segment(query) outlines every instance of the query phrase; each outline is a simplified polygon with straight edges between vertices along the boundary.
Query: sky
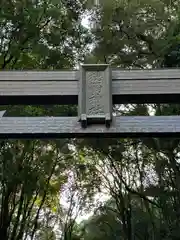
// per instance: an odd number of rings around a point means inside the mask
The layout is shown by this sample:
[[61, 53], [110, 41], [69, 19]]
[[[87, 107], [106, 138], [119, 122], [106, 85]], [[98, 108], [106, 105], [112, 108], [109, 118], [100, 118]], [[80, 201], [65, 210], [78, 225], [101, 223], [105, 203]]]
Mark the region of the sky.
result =
[[88, 28], [90, 27], [89, 24], [89, 16], [88, 15], [84, 15], [82, 19], [82, 25]]

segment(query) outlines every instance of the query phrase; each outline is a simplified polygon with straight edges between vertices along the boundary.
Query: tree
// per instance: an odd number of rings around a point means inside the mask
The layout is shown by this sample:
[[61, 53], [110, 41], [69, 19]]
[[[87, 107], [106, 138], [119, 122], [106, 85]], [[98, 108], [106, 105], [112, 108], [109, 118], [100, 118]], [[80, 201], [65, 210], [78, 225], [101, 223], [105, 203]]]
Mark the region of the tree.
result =
[[1, 21], [0, 28], [1, 32], [0, 39], [1, 43], [0, 62], [1, 69], [56, 69], [73, 67], [76, 61], [80, 60], [86, 48], [86, 44], [89, 39], [87, 30], [81, 26], [81, 16], [83, 9], [79, 1], [59, 1], [53, 0], [39, 1], [31, 1], [27, 0], [23, 1], [15, 0], [17, 1], [2, 1], [1, 4], [0, 17]]
[[[67, 168], [71, 169], [73, 165], [73, 157], [68, 147], [69, 140], [65, 139], [60, 141], [19, 140], [15, 141], [1, 141], [0, 166], [0, 234], [2, 240], [32, 239], [54, 239], [62, 229], [55, 231], [54, 226], [58, 224], [61, 207], [59, 203], [60, 195], [60, 190], [67, 181]], [[0, 6], [0, 40], [1, 44], [0, 55], [0, 69], [10, 70], [15, 69], [21, 70], [28, 69], [48, 69], [71, 68], [82, 60], [87, 48], [90, 38], [88, 31], [81, 24], [81, 15], [84, 11], [83, 6], [80, 1], [59, 1], [53, 0], [43, 1], [39, 0], [35, 1], [28, 0], [22, 1], [17, 0], [13, 1], [1, 1]], [[76, 110], [73, 105], [69, 107], [49, 106], [6, 106], [7, 116], [20, 115], [29, 115], [33, 116], [48, 115], [73, 114]]]
[[[171, 2], [164, 0], [147, 2], [147, 0], [133, 1], [118, 1], [114, 0], [112, 1], [100, 1], [99, 8], [96, 7], [92, 15], [92, 22], [94, 22], [94, 27], [93, 31], [95, 35], [95, 48], [92, 54], [96, 59], [92, 58], [93, 61], [97, 61], [109, 63], [116, 67], [116, 66], [128, 68], [144, 68], [149, 66], [156, 67], [160, 67], [165, 55], [168, 51], [169, 47], [172, 43], [172, 30], [176, 26], [176, 21], [178, 13], [178, 1]], [[87, 62], [92, 59], [87, 58]]]
[[[121, 220], [123, 226], [121, 236], [125, 239], [132, 239], [135, 237], [138, 239], [179, 239], [179, 211], [178, 209], [180, 197], [179, 192], [179, 139], [169, 139], [145, 138], [133, 140], [129, 139], [123, 140], [118, 139], [114, 140], [110, 139], [104, 142], [100, 139], [87, 140], [80, 143], [82, 147], [85, 145], [84, 151], [88, 164], [90, 158], [94, 169], [93, 179], [98, 179], [98, 185], [107, 191], [116, 204], [116, 212]], [[174, 1], [172, 4], [168, 1], [154, 1], [150, 2], [144, 1], [113, 1], [110, 3], [107, 1], [101, 2], [100, 8], [93, 9], [93, 21], [95, 22], [93, 31], [96, 42], [94, 50], [86, 59], [87, 62], [106, 62], [116, 66], [127, 68], [143, 68], [174, 67], [179, 66], [179, 12], [178, 5], [179, 1]], [[114, 108], [119, 115], [125, 114], [132, 115], [149, 115], [149, 105], [145, 104], [139, 105], [124, 106], [124, 111], [119, 111], [119, 106]], [[179, 113], [179, 105], [165, 104], [167, 105], [155, 104], [150, 106], [155, 115], [173, 115]], [[148, 223], [143, 226], [143, 230], [137, 222], [137, 214], [133, 220], [133, 201], [135, 195], [140, 205], [140, 212], [145, 213], [143, 223]], [[102, 222], [103, 215], [95, 217], [95, 222]], [[96, 236], [100, 238], [105, 238], [98, 233]], [[128, 235], [129, 232], [133, 233]]]

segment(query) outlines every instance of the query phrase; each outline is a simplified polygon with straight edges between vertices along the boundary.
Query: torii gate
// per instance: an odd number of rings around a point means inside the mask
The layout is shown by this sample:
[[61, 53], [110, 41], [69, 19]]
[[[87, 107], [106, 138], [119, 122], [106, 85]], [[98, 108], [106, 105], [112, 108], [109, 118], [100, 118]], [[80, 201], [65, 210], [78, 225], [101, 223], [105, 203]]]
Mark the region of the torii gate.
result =
[[175, 136], [180, 136], [180, 116], [112, 116], [112, 104], [131, 103], [176, 103], [180, 102], [180, 69], [148, 70], [133, 70], [111, 69], [110, 65], [102, 64], [86, 64], [81, 66], [79, 71], [0, 71], [0, 105], [29, 104], [78, 104], [79, 108], [79, 116], [75, 117], [3, 117], [1, 113], [0, 124], [0, 138], [59, 138], [104, 137], [141, 137], [148, 136], [152, 137]]

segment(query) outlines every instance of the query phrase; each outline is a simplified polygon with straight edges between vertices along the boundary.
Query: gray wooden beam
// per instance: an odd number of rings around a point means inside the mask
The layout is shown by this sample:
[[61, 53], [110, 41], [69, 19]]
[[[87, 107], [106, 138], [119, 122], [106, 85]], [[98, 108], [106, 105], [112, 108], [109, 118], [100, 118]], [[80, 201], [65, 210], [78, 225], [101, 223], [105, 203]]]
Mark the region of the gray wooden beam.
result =
[[[77, 104], [78, 100], [78, 90], [79, 86], [78, 82], [79, 76], [79, 71], [0, 71], [0, 105], [9, 104]], [[112, 70], [112, 85], [113, 103], [137, 103], [142, 102], [153, 103], [163, 102], [161, 103], [180, 102], [180, 69], [164, 69], [162, 70]]]
[[78, 117], [2, 117], [0, 120], [0, 139], [23, 138], [80, 138], [101, 137], [99, 138], [108, 137], [119, 137], [117, 138], [126, 137], [164, 137], [168, 136], [173, 137], [180, 137], [180, 116], [131, 116], [123, 116], [121, 117], [117, 117], [113, 119], [112, 124], [110, 128], [106, 128], [103, 124], [99, 125], [92, 125], [85, 129], [83, 129], [78, 121]]

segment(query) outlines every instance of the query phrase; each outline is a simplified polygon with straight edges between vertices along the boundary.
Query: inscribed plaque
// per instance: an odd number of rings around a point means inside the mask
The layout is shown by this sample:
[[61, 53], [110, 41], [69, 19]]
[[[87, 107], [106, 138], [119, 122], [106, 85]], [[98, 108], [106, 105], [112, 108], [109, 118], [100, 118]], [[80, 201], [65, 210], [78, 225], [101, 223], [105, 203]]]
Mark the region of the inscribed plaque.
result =
[[112, 102], [111, 85], [111, 81], [109, 65], [100, 64], [100, 65], [96, 64], [98, 65], [85, 65], [81, 66], [80, 76], [79, 107], [79, 117], [81, 122], [92, 123], [106, 123], [106, 121], [111, 121]]

